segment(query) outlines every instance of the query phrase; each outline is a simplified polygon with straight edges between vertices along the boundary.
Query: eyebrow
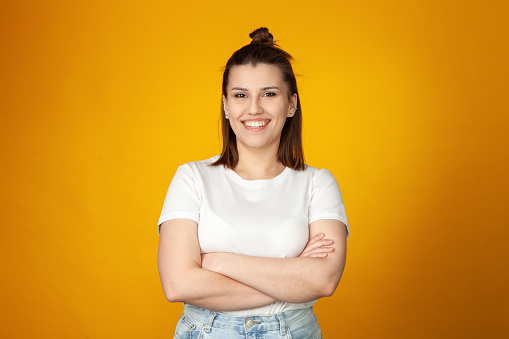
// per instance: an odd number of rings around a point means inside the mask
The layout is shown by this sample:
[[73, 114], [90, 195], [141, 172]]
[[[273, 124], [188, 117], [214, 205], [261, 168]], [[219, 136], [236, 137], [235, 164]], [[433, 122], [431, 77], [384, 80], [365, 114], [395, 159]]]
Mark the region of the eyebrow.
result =
[[[267, 86], [269, 87], [264, 87], [260, 89], [263, 91], [273, 89], [278, 89], [278, 90], [280, 89], [276, 86]], [[234, 87], [230, 90], [248, 91], [248, 89], [246, 88], [238, 87]]]

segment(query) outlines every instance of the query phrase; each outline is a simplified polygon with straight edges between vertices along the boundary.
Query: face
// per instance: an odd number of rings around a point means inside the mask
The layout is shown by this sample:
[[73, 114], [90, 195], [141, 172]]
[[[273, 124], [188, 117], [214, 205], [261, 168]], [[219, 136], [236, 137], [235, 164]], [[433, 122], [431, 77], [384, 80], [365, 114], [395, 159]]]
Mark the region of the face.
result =
[[227, 97], [223, 97], [224, 110], [236, 137], [238, 148], [264, 149], [270, 151], [277, 152], [282, 130], [287, 117], [293, 116], [297, 102], [296, 93], [289, 97], [286, 83], [283, 81], [280, 70], [275, 65], [259, 64], [255, 66], [249, 65], [236, 66], [231, 69], [227, 91]]

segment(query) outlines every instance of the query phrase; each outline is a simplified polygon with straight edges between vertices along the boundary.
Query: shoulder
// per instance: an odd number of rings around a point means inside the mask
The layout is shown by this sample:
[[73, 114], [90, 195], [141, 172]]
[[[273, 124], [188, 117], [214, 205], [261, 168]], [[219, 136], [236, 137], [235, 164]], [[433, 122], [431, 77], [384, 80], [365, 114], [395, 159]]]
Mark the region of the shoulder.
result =
[[210, 168], [210, 167], [214, 168], [214, 166], [209, 166], [213, 163], [219, 158], [219, 154], [215, 156], [204, 160], [194, 161], [182, 164], [180, 167], [197, 169]]
[[177, 173], [184, 173], [198, 179], [219, 173], [225, 170], [224, 169], [223, 166], [211, 166], [211, 164], [215, 162], [219, 157], [218, 155], [204, 160], [202, 160], [185, 163], [178, 167]]
[[217, 159], [218, 156], [199, 161], [196, 161], [185, 163], [178, 167], [171, 181], [169, 190], [168, 191], [171, 197], [182, 200], [182, 196], [190, 194], [200, 198], [204, 183], [218, 180], [213, 180], [219, 176], [213, 172], [219, 173], [223, 169], [208, 165], [212, 163]]
[[291, 181], [292, 185], [301, 186], [306, 186], [310, 191], [313, 195], [318, 192], [328, 187], [339, 188], [336, 180], [334, 176], [331, 172], [324, 168], [320, 169], [312, 166], [306, 165], [305, 170], [291, 170]]
[[321, 169], [307, 165], [306, 166], [306, 170], [302, 171], [310, 185], [311, 191], [315, 194], [321, 192], [330, 190], [339, 191], [339, 186], [337, 181], [333, 174], [325, 168], [321, 168]]
[[336, 180], [331, 172], [324, 168], [320, 169], [309, 165], [306, 165], [305, 169], [301, 171], [297, 171], [295, 170], [291, 172], [293, 172], [295, 176], [301, 177], [305, 177], [311, 179], [312, 182], [323, 181]]
[[309, 173], [312, 173], [311, 199], [309, 213], [309, 219], [310, 223], [323, 219], [335, 219], [340, 221], [347, 226], [347, 236], [348, 234], [348, 223], [346, 213], [340, 188], [336, 179], [332, 173], [326, 169], [311, 168]]

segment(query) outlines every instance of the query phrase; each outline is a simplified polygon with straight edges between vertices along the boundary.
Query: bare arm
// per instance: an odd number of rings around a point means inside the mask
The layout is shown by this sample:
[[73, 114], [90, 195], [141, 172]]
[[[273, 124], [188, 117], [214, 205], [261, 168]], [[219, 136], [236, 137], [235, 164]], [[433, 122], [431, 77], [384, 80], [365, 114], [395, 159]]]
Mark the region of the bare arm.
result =
[[346, 257], [346, 228], [344, 224], [337, 220], [326, 219], [313, 222], [310, 226], [310, 238], [314, 238], [317, 234], [324, 233], [328, 239], [333, 239], [333, 244], [327, 245], [335, 249], [325, 257], [303, 257], [282, 259], [247, 256], [228, 253], [213, 253], [204, 255], [203, 267], [219, 273], [250, 286], [279, 300], [297, 303], [310, 301], [333, 294], [340, 280], [344, 268]]
[[185, 302], [199, 307], [221, 311], [230, 311], [254, 308], [263, 306], [273, 303], [275, 299], [251, 287], [220, 274], [201, 268], [201, 255], [197, 233], [197, 223], [187, 219], [175, 219], [162, 223], [160, 230], [158, 261], [159, 271], [163, 289], [167, 299], [172, 302]]

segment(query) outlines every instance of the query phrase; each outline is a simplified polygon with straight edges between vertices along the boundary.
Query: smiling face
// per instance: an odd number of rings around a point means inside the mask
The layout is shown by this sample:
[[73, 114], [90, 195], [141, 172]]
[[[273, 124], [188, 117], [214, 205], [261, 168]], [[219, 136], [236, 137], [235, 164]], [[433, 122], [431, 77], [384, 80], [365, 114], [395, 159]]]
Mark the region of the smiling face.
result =
[[236, 136], [238, 149], [265, 149], [277, 153], [282, 130], [287, 117], [291, 117], [295, 112], [295, 107], [297, 103], [297, 93], [289, 97], [287, 86], [282, 78], [280, 70], [276, 66], [265, 64], [259, 64], [255, 66], [251, 65], [236, 66], [231, 69], [227, 89], [227, 97], [223, 97], [224, 110], [229, 120], [230, 125]]

